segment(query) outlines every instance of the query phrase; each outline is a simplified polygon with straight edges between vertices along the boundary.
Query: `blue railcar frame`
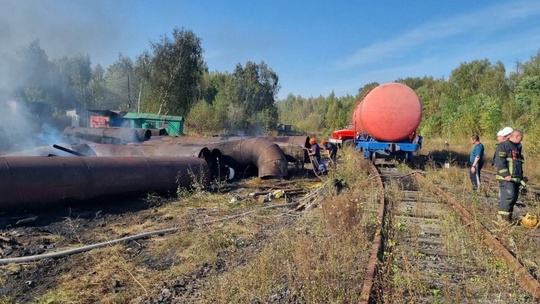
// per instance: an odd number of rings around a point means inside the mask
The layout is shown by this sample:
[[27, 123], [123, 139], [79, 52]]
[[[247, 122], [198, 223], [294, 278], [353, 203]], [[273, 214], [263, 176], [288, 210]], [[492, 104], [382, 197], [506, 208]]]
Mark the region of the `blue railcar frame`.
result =
[[369, 136], [361, 136], [355, 140], [355, 145], [357, 150], [362, 152], [364, 159], [373, 159], [379, 156], [390, 157], [397, 156], [401, 156], [407, 160], [412, 160], [413, 156], [413, 153], [419, 150], [419, 146], [417, 143], [413, 143], [408, 140], [401, 141], [397, 142], [381, 142], [374, 139]]

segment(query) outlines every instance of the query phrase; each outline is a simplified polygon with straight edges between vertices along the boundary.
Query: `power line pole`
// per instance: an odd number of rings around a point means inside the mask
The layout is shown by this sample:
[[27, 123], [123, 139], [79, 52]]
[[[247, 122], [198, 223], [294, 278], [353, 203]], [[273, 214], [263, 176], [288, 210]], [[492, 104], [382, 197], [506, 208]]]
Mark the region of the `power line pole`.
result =
[[130, 75], [128, 74], [127, 80], [128, 84], [127, 82], [128, 92], [128, 109], [131, 109], [131, 103], [130, 88], [131, 88], [130, 81]]

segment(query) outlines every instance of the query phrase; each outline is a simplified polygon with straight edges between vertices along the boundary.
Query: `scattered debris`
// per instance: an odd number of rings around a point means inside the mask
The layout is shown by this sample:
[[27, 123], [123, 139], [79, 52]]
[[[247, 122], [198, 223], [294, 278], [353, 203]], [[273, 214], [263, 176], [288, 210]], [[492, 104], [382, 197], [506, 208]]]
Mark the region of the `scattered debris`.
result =
[[16, 224], [16, 225], [20, 225], [27, 224], [33, 222], [39, 217], [36, 216], [32, 216], [34, 217], [25, 218], [17, 221]]

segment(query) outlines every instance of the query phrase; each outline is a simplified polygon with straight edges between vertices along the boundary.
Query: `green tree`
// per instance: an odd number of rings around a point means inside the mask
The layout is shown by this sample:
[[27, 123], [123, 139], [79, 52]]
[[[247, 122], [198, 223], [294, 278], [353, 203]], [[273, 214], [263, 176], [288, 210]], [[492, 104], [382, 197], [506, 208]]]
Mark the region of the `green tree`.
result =
[[483, 96], [483, 101], [481, 107], [480, 113], [479, 124], [481, 126], [482, 130], [481, 134], [494, 134], [503, 127], [504, 123], [503, 122], [502, 101], [498, 98], [495, 97]]
[[540, 76], [540, 50], [538, 50], [536, 54], [530, 57], [530, 59], [525, 63], [520, 66], [520, 67], [522, 71], [522, 76]]
[[294, 125], [305, 115], [300, 111], [302, 100], [300, 96], [298, 98], [292, 94], [288, 94], [286, 98], [282, 100], [277, 101], [276, 105], [278, 109], [279, 121], [284, 124]]
[[205, 101], [199, 101], [191, 108], [189, 113], [186, 118], [186, 126], [190, 132], [188, 133], [193, 133], [203, 135], [208, 135], [214, 133], [218, 127], [215, 123], [215, 112], [213, 108], [210, 104]]
[[93, 70], [91, 79], [89, 83], [90, 104], [89, 105], [90, 108], [99, 109], [105, 109], [105, 105], [107, 93], [107, 89], [105, 77], [105, 71], [102, 66], [98, 64]]
[[[232, 101], [234, 105], [229, 110], [232, 121], [239, 130], [248, 134], [260, 133], [262, 131], [275, 130], [278, 122], [278, 112], [275, 103], [275, 99], [279, 89], [279, 80], [277, 74], [272, 70], [263, 62], [258, 64], [248, 61], [244, 67], [238, 63], [232, 75], [235, 97]], [[259, 113], [265, 113], [260, 116]]]
[[202, 98], [202, 94], [204, 90], [202, 79], [203, 74], [207, 69], [202, 54], [201, 40], [192, 31], [175, 28], [172, 34], [172, 40], [164, 35], [159, 42], [151, 43], [152, 53], [146, 51], [137, 58], [137, 71], [144, 82], [145, 100], [145, 108], [152, 112], [160, 114], [179, 115], [186, 115], [193, 104]]
[[15, 88], [14, 93], [15, 98], [22, 101], [39, 102], [48, 102], [49, 98], [48, 91], [51, 86], [50, 80], [51, 70], [52, 69], [51, 64], [45, 51], [40, 46], [39, 40], [35, 40], [23, 47], [17, 52], [17, 61], [14, 65], [14, 75], [17, 75], [21, 81], [18, 87]]
[[203, 94], [204, 99], [198, 102], [191, 108], [186, 120], [187, 121], [188, 133], [192, 131], [201, 135], [220, 134], [226, 134], [231, 133], [231, 126], [229, 122], [229, 108], [233, 108], [232, 103], [234, 93], [232, 75], [228, 73], [211, 72], [213, 73], [205, 73], [205, 89]]
[[358, 90], [358, 100], [360, 100], [360, 101], [373, 89], [378, 86], [379, 86], [379, 83], [377, 82], [372, 82], [367, 84], [366, 84]]
[[76, 94], [73, 87], [72, 82], [72, 65], [69, 57], [65, 56], [60, 58], [52, 60], [52, 75], [51, 79], [53, 83], [54, 89], [51, 88], [49, 95], [52, 102], [54, 106], [60, 109], [65, 109], [77, 107], [74, 102], [76, 99]]
[[474, 60], [469, 63], [463, 63], [457, 68], [452, 71], [449, 80], [452, 96], [456, 98], [473, 96], [473, 95], [481, 93], [493, 97], [506, 97], [509, 90], [505, 75], [506, 71], [503, 62], [497, 62], [494, 66], [486, 59], [481, 60]]
[[57, 59], [53, 59], [51, 63], [50, 82], [47, 93], [53, 105], [59, 110], [64, 110], [76, 108], [79, 109], [86, 109], [90, 100], [90, 94], [88, 88], [92, 73], [91, 65], [89, 56], [77, 55], [71, 58], [66, 56]]
[[426, 79], [426, 77], [423, 78], [419, 77], [408, 77], [404, 78], [398, 78], [396, 81], [396, 82], [405, 84], [414, 90], [416, 90], [424, 86]]
[[422, 104], [423, 118], [419, 129], [419, 133], [431, 137], [441, 136], [445, 133], [443, 129], [443, 121], [441, 115], [445, 106], [444, 103], [448, 96], [448, 83], [443, 79], [435, 79], [432, 77], [424, 77], [422, 81], [423, 85], [415, 90], [420, 99]]
[[139, 77], [137, 77], [133, 63], [131, 59], [120, 54], [117, 60], [108, 67], [105, 77], [106, 88], [105, 92], [107, 93], [105, 101], [105, 106], [110, 109], [117, 109], [133, 111], [137, 108], [138, 91], [139, 85]]
[[329, 96], [329, 97], [327, 101], [328, 105], [328, 109], [325, 116], [325, 127], [329, 130], [335, 130], [340, 128], [340, 121], [339, 117], [340, 111], [340, 103], [333, 93]]
[[90, 57], [89, 56], [78, 55], [70, 59], [71, 67], [71, 83], [73, 90], [75, 94], [77, 108], [87, 109], [89, 101], [89, 93], [87, 90], [91, 79], [92, 73]]
[[516, 119], [521, 122], [522, 125], [532, 126], [537, 122], [540, 117], [540, 76], [524, 76], [520, 81], [516, 88], [515, 97], [515, 103], [517, 107], [520, 110], [517, 114], [520, 116]]

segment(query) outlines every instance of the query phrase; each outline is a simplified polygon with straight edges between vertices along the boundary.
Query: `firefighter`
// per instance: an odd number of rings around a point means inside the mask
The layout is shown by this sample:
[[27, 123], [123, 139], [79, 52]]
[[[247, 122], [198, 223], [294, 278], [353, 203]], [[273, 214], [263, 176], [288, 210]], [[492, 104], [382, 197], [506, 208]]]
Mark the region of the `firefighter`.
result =
[[526, 179], [523, 174], [523, 165], [524, 159], [519, 146], [523, 138], [523, 134], [520, 130], [515, 130], [509, 135], [509, 139], [498, 144], [495, 155], [496, 178], [499, 182], [500, 190], [500, 200], [498, 214], [498, 219], [512, 224], [512, 213], [518, 197], [520, 185], [526, 185]]
[[[513, 131], [513, 128], [509, 127], [506, 127], [497, 132], [497, 142], [496, 146], [497, 148], [498, 144], [502, 142], [507, 140], [510, 135]], [[496, 148], [492, 159], [492, 164], [493, 168], [495, 166], [496, 150]]]

